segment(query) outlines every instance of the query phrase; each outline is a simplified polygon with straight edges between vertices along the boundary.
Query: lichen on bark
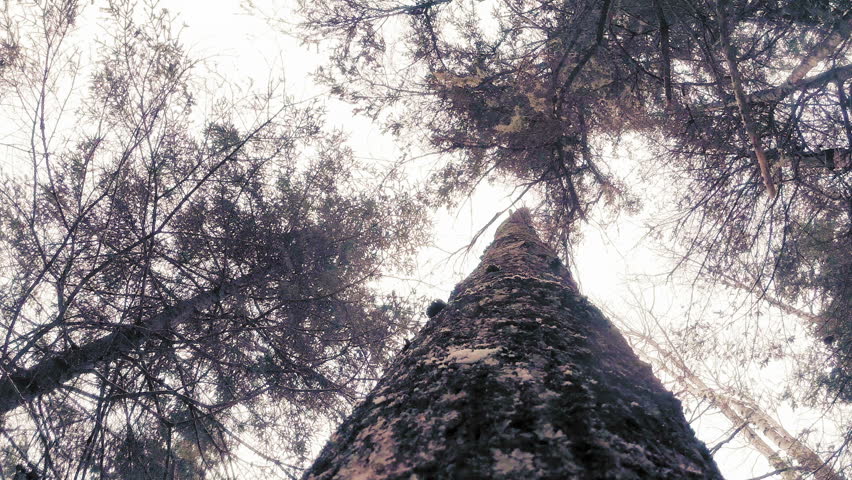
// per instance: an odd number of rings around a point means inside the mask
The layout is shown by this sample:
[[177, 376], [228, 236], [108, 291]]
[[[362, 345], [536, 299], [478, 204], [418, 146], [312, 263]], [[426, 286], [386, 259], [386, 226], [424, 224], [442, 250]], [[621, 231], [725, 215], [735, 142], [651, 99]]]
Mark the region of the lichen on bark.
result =
[[454, 290], [446, 307], [436, 314], [394, 362], [376, 387], [334, 434], [304, 479], [447, 479], [452, 478], [605, 479], [722, 479], [706, 447], [694, 437], [677, 401], [653, 375], [649, 366], [639, 360], [609, 320], [579, 293], [569, 273], [552, 249], [541, 242], [531, 225], [528, 211], [516, 211], [499, 227], [479, 266]]

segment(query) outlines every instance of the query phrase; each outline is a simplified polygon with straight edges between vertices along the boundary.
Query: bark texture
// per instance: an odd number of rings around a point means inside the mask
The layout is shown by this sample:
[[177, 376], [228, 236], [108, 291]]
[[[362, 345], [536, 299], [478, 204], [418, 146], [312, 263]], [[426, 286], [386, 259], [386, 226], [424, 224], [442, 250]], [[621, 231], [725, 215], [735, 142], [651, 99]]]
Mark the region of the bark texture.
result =
[[649, 366], [639, 360], [613, 325], [574, 288], [570, 275], [553, 250], [542, 243], [532, 228], [527, 210], [516, 211], [500, 228], [477, 269], [453, 291], [447, 306], [434, 316], [388, 370], [382, 380], [332, 437], [304, 479], [519, 479], [722, 479], [706, 447], [697, 440], [683, 416], [679, 402], [654, 377]]

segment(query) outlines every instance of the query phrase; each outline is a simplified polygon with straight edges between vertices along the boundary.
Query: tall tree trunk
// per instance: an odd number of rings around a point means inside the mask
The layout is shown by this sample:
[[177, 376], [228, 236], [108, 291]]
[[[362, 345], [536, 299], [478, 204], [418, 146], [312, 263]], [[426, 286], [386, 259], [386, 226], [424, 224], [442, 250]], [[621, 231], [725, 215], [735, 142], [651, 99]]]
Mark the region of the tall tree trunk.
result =
[[448, 305], [433, 317], [407, 349], [402, 352], [373, 391], [336, 432], [304, 478], [309, 479], [523, 478], [722, 479], [706, 447], [695, 439], [677, 401], [653, 375], [649, 366], [639, 360], [612, 324], [571, 286], [569, 273], [550, 248], [544, 245], [531, 227], [528, 211], [519, 210], [500, 226], [479, 267], [453, 291]]

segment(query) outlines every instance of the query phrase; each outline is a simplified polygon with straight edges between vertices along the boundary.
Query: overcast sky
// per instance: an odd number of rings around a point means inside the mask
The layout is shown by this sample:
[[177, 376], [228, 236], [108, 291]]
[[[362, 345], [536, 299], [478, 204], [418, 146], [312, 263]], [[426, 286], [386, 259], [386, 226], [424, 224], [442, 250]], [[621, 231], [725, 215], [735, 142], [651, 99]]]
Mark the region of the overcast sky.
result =
[[[327, 108], [329, 126], [342, 129], [350, 134], [350, 144], [360, 158], [374, 162], [393, 162], [400, 153], [393, 140], [382, 134], [379, 127], [352, 114], [352, 107], [329, 97], [325, 88], [312, 83], [310, 73], [323, 62], [323, 51], [314, 46], [302, 46], [299, 40], [282, 32], [281, 25], [274, 29], [263, 16], [249, 14], [237, 0], [163, 0], [160, 5], [176, 13], [183, 28], [181, 37], [192, 58], [203, 58], [201, 75], [208, 79], [213, 95], [199, 98], [199, 110], [205, 111], [205, 103], [214, 101], [216, 95], [238, 95], [243, 85], [246, 91], [283, 78], [289, 95], [295, 103], [319, 98]], [[672, 265], [656, 253], [651, 242], [643, 241], [648, 231], [645, 224], [646, 211], [634, 217], [623, 215], [605, 229], [600, 226], [602, 219], [593, 217], [576, 252], [572, 265], [582, 291], [604, 310], [625, 321], [638, 315], [632, 305], [637, 295], [644, 298], [664, 319], [684, 314], [684, 297], [689, 295], [688, 290], [677, 290], [662, 284]], [[513, 199], [511, 189], [498, 185], [484, 185], [459, 208], [437, 214], [434, 246], [421, 253], [419, 273], [409, 280], [390, 279], [387, 286], [404, 290], [415, 288], [425, 296], [446, 298], [455, 284], [477, 264], [482, 250], [491, 238], [496, 222], [468, 254], [449, 255], [469, 243], [474, 234], [498, 212], [506, 208]], [[716, 455], [723, 473], [731, 480], [750, 478], [772, 470], [761, 456], [736, 441]], [[812, 425], [819, 416], [800, 407], [795, 412], [782, 405], [783, 422], [794, 432]], [[724, 437], [728, 423], [717, 418], [697, 424], [699, 436], [710, 445]], [[619, 156], [620, 174], [635, 182], [632, 163], [626, 160], [628, 148], [638, 158], [645, 154], [637, 140], [611, 155]], [[282, 8], [256, 2], [259, 10], [294, 24], [298, 20]], [[766, 378], [765, 371], [762, 380], [769, 388], [780, 383], [780, 378]], [[637, 276], [649, 276], [660, 284], [655, 286], [647, 279], [640, 281]], [[709, 308], [714, 310], [726, 302], [714, 300]], [[649, 203], [650, 212], [657, 213], [660, 206]], [[785, 374], [781, 366], [772, 376]], [[230, 92], [222, 92], [217, 88], [229, 88]]]

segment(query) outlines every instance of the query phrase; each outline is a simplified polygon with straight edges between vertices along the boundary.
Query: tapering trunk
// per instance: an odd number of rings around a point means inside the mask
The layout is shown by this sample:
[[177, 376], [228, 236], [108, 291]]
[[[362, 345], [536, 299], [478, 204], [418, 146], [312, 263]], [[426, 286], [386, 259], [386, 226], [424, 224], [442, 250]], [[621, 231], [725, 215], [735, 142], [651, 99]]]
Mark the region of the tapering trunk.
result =
[[682, 413], [679, 402], [654, 377], [649, 366], [639, 360], [612, 324], [572, 287], [571, 277], [554, 252], [540, 241], [531, 226], [527, 210], [519, 210], [502, 225], [478, 268], [455, 289], [447, 306], [435, 315], [392, 365], [374, 390], [338, 429], [304, 478], [309, 479], [432, 479], [458, 478], [649, 479], [722, 478], [704, 445], [696, 440]]

